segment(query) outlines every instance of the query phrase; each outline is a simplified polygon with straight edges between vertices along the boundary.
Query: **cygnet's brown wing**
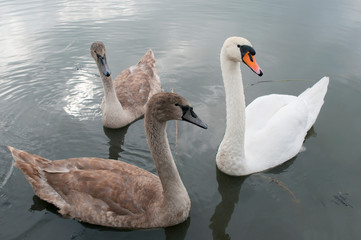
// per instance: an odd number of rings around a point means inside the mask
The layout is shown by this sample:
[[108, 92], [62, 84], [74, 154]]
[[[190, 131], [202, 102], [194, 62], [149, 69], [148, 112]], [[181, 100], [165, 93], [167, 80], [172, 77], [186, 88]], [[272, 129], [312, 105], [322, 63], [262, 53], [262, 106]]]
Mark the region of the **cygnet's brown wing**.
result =
[[157, 72], [155, 65], [155, 61], [154, 56], [152, 50], [149, 50], [139, 62], [138, 64], [130, 67], [126, 69], [117, 76], [114, 80], [114, 85], [117, 95], [117, 96], [123, 107], [125, 109], [143, 108], [144, 106], [152, 95], [161, 91], [160, 81]]
[[74, 158], [54, 161], [49, 166], [44, 168], [45, 176], [48, 183], [55, 191], [59, 193], [66, 202], [71, 206], [76, 205], [76, 209], [84, 205], [84, 211], [91, 206], [102, 208], [105, 211], [114, 213], [118, 215], [131, 215], [144, 213], [150, 205], [161, 200], [162, 187], [159, 178], [153, 174], [137, 167], [123, 162], [108, 159], [86, 158]]

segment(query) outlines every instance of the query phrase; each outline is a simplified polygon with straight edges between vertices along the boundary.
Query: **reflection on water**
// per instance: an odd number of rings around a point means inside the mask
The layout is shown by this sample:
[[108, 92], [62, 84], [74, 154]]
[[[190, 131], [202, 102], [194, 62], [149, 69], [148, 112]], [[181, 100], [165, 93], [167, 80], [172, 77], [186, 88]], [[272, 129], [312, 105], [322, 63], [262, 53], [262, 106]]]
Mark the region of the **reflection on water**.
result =
[[108, 141], [109, 147], [109, 159], [115, 159], [115, 160], [119, 159], [120, 155], [118, 154], [123, 151], [122, 147], [124, 144], [124, 138], [126, 134], [129, 127], [129, 125], [122, 128], [116, 129], [112, 129], [104, 127], [103, 128], [105, 134], [109, 139], [109, 143]]
[[[0, 200], [3, 199], [3, 195], [2, 188], [4, 188], [10, 178], [11, 177], [14, 170], [14, 163], [12, 159], [10, 158], [6, 158], [5, 160], [4, 158], [2, 162], [0, 159]], [[5, 146], [0, 146], [0, 153], [5, 155], [6, 154], [10, 153], [9, 152], [8, 148]], [[0, 121], [0, 135], [2, 132], [3, 126], [1, 126], [1, 119]]]
[[[165, 239], [170, 240], [181, 240], [185, 239], [191, 221], [189, 217], [185, 222], [178, 224], [174, 226], [164, 228]], [[30, 208], [30, 211], [41, 211], [46, 210], [60, 217], [64, 218], [58, 211], [59, 209], [55, 206], [39, 198], [38, 196], [34, 195], [32, 199], [33, 203]], [[119, 232], [127, 232], [132, 230], [127, 230], [117, 229], [100, 226], [95, 225], [83, 222], [79, 222], [85, 227], [74, 234], [72, 239], [76, 239], [81, 236], [85, 234], [85, 229], [93, 229], [102, 231]], [[86, 236], [83, 238], [87, 239]], [[70, 219], [67, 220], [70, 221]]]
[[[80, 120], [96, 119], [101, 116], [100, 102], [96, 103], [98, 101], [98, 95], [100, 95], [102, 91], [95, 83], [96, 78], [89, 73], [84, 71], [94, 66], [89, 64], [84, 67], [77, 67], [77, 73], [73, 75], [71, 79], [67, 80], [65, 84], [67, 89], [68, 94], [62, 99], [67, 103], [63, 108], [66, 113]], [[68, 69], [68, 71], [75, 71], [72, 69]]]
[[57, 211], [59, 210], [56, 206], [41, 199], [36, 195], [34, 195], [32, 199], [33, 200], [33, 204], [31, 206], [29, 210], [34, 211], [42, 211], [45, 209], [59, 216], [63, 216]]
[[217, 168], [216, 176], [218, 184], [218, 190], [222, 198], [221, 202], [217, 205], [212, 216], [210, 220], [211, 224], [208, 226], [211, 228], [212, 232], [213, 239], [231, 239], [231, 237], [226, 233], [226, 229], [231, 219], [235, 206], [238, 202], [239, 198], [239, 195], [242, 184], [247, 177], [236, 177], [227, 175], [222, 172]]
[[140, 8], [136, 3], [136, 1], [129, 0], [117, 1], [103, 1], [99, 0], [93, 1], [85, 0], [87, 1], [65, 1], [60, 4], [60, 8], [57, 14], [57, 17], [60, 22], [68, 23], [69, 22], [78, 22], [82, 21], [87, 22], [93, 22], [95, 19], [95, 23], [100, 23], [108, 21], [119, 16], [118, 20], [125, 21], [135, 20], [134, 17], [138, 16], [140, 11], [145, 9]]
[[185, 239], [189, 227], [191, 222], [191, 220], [189, 217], [186, 221], [177, 225], [165, 228], [164, 229], [165, 235], [167, 240], [181, 240]]
[[1, 178], [0, 179], [0, 189], [4, 187], [9, 179], [11, 175], [13, 172], [14, 168], [14, 164], [12, 163], [11, 162], [10, 168], [5, 168], [7, 167], [2, 166], [2, 171], [0, 173]]

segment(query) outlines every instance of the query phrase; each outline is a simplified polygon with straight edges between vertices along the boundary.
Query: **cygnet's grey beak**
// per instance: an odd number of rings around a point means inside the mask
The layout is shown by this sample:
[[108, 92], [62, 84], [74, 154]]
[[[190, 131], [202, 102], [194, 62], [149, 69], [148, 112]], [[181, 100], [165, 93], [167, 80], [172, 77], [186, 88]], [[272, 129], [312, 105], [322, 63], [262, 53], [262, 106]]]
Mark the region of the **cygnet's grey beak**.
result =
[[98, 55], [97, 58], [98, 56], [98, 60], [100, 64], [102, 72], [106, 77], [108, 77], [112, 74], [111, 73], [110, 69], [107, 63], [106, 56], [102, 57]]
[[193, 108], [188, 106], [184, 106], [182, 107], [183, 113], [182, 120], [189, 122], [198, 126], [202, 128], [206, 129], [208, 128], [207, 124], [204, 123], [197, 115], [193, 110]]

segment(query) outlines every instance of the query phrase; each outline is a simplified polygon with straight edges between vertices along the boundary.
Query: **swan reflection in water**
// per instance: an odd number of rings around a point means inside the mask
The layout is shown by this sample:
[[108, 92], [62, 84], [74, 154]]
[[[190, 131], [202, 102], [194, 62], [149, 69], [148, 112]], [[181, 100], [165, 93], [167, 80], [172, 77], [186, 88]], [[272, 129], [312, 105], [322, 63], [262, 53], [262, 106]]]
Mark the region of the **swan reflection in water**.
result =
[[[218, 190], [222, 198], [221, 202], [217, 205], [211, 218], [210, 219], [211, 225], [210, 223], [209, 227], [212, 231], [213, 239], [231, 239], [230, 235], [226, 233], [226, 229], [230, 221], [236, 205], [239, 200], [239, 196], [242, 185], [247, 177], [253, 177], [259, 179], [263, 182], [267, 184], [271, 182], [275, 182], [277, 187], [281, 187], [284, 191], [288, 193], [288, 198], [293, 199], [295, 203], [298, 203], [298, 199], [294, 195], [291, 190], [281, 184], [277, 183], [277, 179], [273, 179], [276, 181], [272, 181], [273, 177], [268, 177], [267, 174], [273, 174], [278, 175], [286, 170], [293, 164], [297, 157], [296, 155], [295, 157], [289, 160], [281, 165], [263, 172], [253, 175], [240, 177], [236, 176], [231, 176], [221, 172], [217, 167], [216, 172], [216, 177], [218, 184]], [[313, 128], [311, 128], [307, 135], [306, 139], [312, 136], [317, 135]]]
[[226, 229], [231, 218], [235, 207], [239, 200], [239, 193], [242, 185], [247, 176], [245, 177], [236, 177], [228, 175], [223, 173], [217, 168], [216, 172], [216, 176], [218, 184], [218, 190], [222, 198], [221, 202], [216, 206], [214, 213], [210, 220], [211, 224], [209, 226], [212, 231], [213, 239], [231, 239], [229, 235], [226, 233]]
[[175, 240], [181, 240], [185, 239], [190, 223], [190, 217], [187, 217], [189, 218], [185, 221], [181, 223], [174, 226], [164, 228], [165, 236], [166, 236], [166, 240], [170, 239]]
[[[185, 239], [190, 223], [190, 216], [187, 220], [177, 225], [169, 227], [163, 228], [164, 229], [165, 239], [180, 240], [181, 240]], [[59, 210], [56, 206], [45, 201], [39, 198], [38, 196], [34, 195], [33, 198], [33, 203], [29, 210], [32, 211], [42, 211], [46, 209], [48, 211], [56, 215], [61, 216], [61, 214], [57, 211]], [[125, 230], [95, 225], [83, 222], [79, 222], [86, 228], [111, 231], [117, 231], [121, 232], [123, 231], [127, 232], [130, 230]], [[78, 233], [75, 234], [79, 236], [83, 235], [85, 230], [84, 229]]]
[[108, 141], [109, 147], [109, 159], [111, 159], [118, 160], [120, 156], [120, 153], [123, 152], [122, 146], [124, 145], [124, 139], [129, 127], [129, 125], [124, 127], [116, 129], [112, 129], [105, 127], [103, 127], [104, 132], [107, 137], [109, 138], [109, 143]]

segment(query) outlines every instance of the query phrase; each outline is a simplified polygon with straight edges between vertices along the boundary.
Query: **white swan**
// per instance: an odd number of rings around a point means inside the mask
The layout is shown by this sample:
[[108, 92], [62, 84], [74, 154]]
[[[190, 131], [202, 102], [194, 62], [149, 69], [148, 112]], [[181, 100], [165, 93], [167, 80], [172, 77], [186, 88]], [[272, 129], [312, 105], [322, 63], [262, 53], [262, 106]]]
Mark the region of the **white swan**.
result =
[[148, 102], [145, 117], [145, 127], [147, 140], [159, 177], [149, 172], [130, 164], [114, 160], [94, 158], [74, 158], [52, 161], [43, 158], [14, 148], [9, 147], [15, 161], [15, 166], [21, 170], [37, 195], [42, 199], [53, 204], [58, 207], [60, 213], [82, 221], [94, 224], [112, 227], [136, 229], [143, 228], [166, 227], [180, 223], [188, 219], [190, 207], [190, 199], [180, 177], [173, 159], [166, 134], [166, 120], [185, 120], [203, 128], [208, 128], [197, 116], [188, 102], [179, 95], [172, 93], [160, 93], [153, 96]]
[[147, 52], [139, 62], [139, 63], [124, 70], [113, 80], [107, 62], [105, 45], [101, 42], [95, 42], [91, 45], [90, 52], [96, 63], [102, 80], [104, 91], [104, 97], [102, 103], [102, 121], [104, 126], [110, 128], [118, 128], [123, 127], [142, 117], [145, 111], [145, 106], [148, 100], [155, 94], [161, 92], [161, 86], [159, 77], [155, 65], [155, 60], [154, 55], [151, 49]]
[[329, 81], [329, 77], [324, 77], [311, 88], [308, 89], [298, 96], [284, 95], [275, 94], [263, 96], [256, 99], [245, 108], [245, 98], [240, 67], [240, 63], [243, 62], [251, 68], [257, 75], [262, 76], [263, 72], [259, 67], [254, 58], [255, 52], [251, 44], [247, 39], [239, 37], [231, 37], [225, 41], [221, 50], [220, 58], [226, 98], [226, 108], [227, 118], [225, 135], [219, 147], [216, 158], [216, 162], [219, 169], [226, 174], [238, 176], [247, 175], [265, 170], [279, 165], [295, 156], [300, 150], [307, 132], [315, 122], [318, 115], [323, 104]]

